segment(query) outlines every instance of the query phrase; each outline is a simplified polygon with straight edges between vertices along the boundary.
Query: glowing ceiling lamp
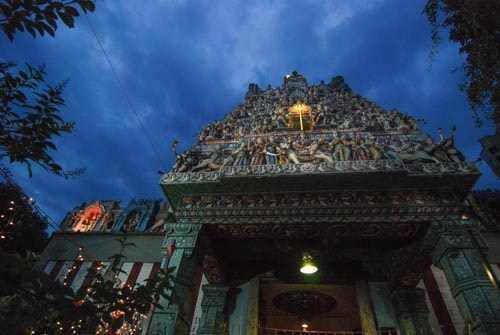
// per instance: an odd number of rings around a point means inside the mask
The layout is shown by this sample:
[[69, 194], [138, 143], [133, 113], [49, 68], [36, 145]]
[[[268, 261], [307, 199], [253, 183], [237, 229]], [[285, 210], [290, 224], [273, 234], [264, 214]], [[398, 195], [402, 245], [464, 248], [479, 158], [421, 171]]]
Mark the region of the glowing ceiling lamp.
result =
[[313, 263], [313, 258], [308, 252], [304, 252], [302, 258], [302, 260], [300, 268], [300, 272], [306, 274], [312, 274], [317, 272], [318, 268], [314, 262]]

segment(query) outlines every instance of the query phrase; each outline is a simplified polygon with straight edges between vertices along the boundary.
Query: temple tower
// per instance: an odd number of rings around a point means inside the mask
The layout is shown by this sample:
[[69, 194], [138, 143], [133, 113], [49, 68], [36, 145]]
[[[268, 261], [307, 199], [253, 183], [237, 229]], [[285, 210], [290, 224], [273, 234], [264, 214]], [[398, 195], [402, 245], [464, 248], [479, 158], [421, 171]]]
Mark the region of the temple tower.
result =
[[[177, 161], [171, 172], [162, 176], [160, 184], [173, 210], [166, 222], [167, 234], [164, 245], [164, 265], [175, 266], [178, 275], [173, 293], [176, 302], [155, 314], [152, 320], [166, 324], [165, 334], [275, 334], [278, 329], [296, 331], [307, 329], [325, 332], [347, 331], [369, 334], [434, 334], [460, 334], [465, 329], [475, 334], [500, 334], [500, 297], [486, 265], [487, 246], [480, 235], [477, 222], [467, 212], [466, 197], [479, 177], [479, 171], [454, 146], [454, 126], [448, 131], [437, 130], [437, 139], [421, 132], [417, 120], [396, 110], [387, 111], [353, 92], [341, 77], [335, 77], [328, 83], [310, 84], [304, 76], [295, 72], [286, 76], [281, 87], [263, 89], [251, 83], [243, 101], [219, 121], [214, 121], [202, 130], [195, 145], [182, 153], [176, 153], [176, 141], [172, 146]], [[431, 269], [436, 276], [441, 273], [459, 311], [460, 323], [441, 317], [437, 307], [429, 309]], [[318, 266], [317, 273], [307, 276], [297, 271], [305, 252]]]

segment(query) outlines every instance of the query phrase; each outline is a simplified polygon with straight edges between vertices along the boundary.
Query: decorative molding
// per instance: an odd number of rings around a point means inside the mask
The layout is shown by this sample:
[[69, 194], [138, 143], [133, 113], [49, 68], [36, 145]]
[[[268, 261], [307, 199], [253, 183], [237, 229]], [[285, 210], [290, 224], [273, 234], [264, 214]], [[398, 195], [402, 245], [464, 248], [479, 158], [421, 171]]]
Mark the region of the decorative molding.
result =
[[202, 286], [203, 296], [201, 303], [202, 310], [202, 314], [200, 322], [200, 326], [197, 331], [197, 335], [210, 335], [221, 334], [224, 326], [224, 315], [223, 311], [225, 305], [228, 288], [227, 286], [215, 284], [207, 284]]
[[229, 224], [222, 224], [210, 230], [212, 236], [226, 237], [228, 236], [240, 238], [308, 238], [323, 237], [374, 238], [411, 238], [416, 235], [422, 225], [411, 223], [398, 223], [394, 224], [372, 223], [340, 224], [329, 225], [323, 224], [305, 223], [301, 220], [302, 224], [295, 224], [287, 222], [280, 224], [243, 224], [239, 225]]
[[210, 283], [211, 284], [206, 284], [202, 286], [203, 296], [202, 302], [202, 306], [211, 307], [217, 307], [224, 308], [226, 299], [226, 296], [229, 289], [228, 286]]
[[202, 227], [201, 225], [190, 224], [182, 223], [169, 223], [165, 224], [166, 236], [163, 243], [162, 247], [162, 251], [165, 256], [168, 252], [168, 248], [183, 249], [186, 256], [190, 257], [196, 244], [198, 237], [198, 235]]
[[225, 166], [216, 171], [189, 172], [175, 173], [174, 172], [163, 175], [160, 182], [163, 185], [176, 184], [220, 182], [223, 178], [242, 177], [250, 176], [261, 177], [280, 175], [290, 176], [307, 174], [324, 175], [354, 173], [393, 172], [404, 172], [411, 176], [440, 175], [471, 174], [480, 174], [477, 168], [473, 163], [463, 162], [429, 163], [413, 164], [404, 164], [399, 160], [394, 160], [388, 159], [386, 160], [335, 161], [331, 162], [292, 164], [286, 164], [231, 166]]
[[[457, 220], [463, 212], [463, 206], [454, 194], [448, 191], [407, 191], [383, 192], [358, 191], [358, 192], [313, 192], [296, 193], [292, 192], [279, 194], [271, 193], [246, 193], [186, 195], [182, 197], [174, 213], [177, 222], [185, 224], [199, 224], [232, 225], [236, 230], [238, 225], [263, 225], [334, 224], [357, 223], [425, 223], [435, 220]], [[394, 225], [395, 229], [405, 229], [405, 225]], [[372, 229], [379, 229], [376, 225]], [[372, 234], [377, 235], [376, 231]]]
[[300, 317], [311, 316], [331, 311], [337, 307], [337, 301], [328, 294], [321, 292], [309, 290], [303, 290], [299, 291], [291, 291], [282, 293], [276, 296], [273, 300], [273, 304], [280, 310], [297, 315]]
[[153, 221], [155, 216], [159, 209], [160, 199], [144, 199], [138, 200], [132, 199], [130, 203], [120, 213], [115, 223], [112, 228], [112, 231], [116, 232], [120, 231], [131, 232], [143, 232]]

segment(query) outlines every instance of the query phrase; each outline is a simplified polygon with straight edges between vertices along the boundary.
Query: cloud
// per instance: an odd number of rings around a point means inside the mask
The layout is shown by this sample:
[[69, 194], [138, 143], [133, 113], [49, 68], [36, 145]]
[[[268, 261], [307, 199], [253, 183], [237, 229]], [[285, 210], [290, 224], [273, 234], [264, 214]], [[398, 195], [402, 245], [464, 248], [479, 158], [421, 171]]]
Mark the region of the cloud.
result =
[[352, 0], [347, 2], [340, 0], [328, 1], [310, 0], [311, 4], [319, 7], [318, 11], [323, 14], [321, 19], [313, 23], [315, 32], [320, 36], [322, 42], [321, 45], [326, 48], [328, 42], [327, 37], [328, 33], [343, 24], [348, 24], [351, 19], [356, 16], [362, 14], [366, 11], [370, 11], [386, 1], [384, 0]]

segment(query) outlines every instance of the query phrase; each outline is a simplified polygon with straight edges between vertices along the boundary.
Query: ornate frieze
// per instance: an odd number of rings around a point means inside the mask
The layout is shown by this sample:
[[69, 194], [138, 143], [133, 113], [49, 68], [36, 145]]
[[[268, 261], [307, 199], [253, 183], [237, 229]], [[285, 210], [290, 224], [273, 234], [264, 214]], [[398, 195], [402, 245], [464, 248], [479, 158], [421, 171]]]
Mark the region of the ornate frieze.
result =
[[283, 311], [297, 315], [299, 317], [311, 316], [331, 311], [337, 307], [337, 301], [331, 296], [323, 292], [308, 290], [303, 290], [299, 291], [288, 291], [280, 294], [273, 298], [273, 304], [279, 309]]
[[286, 222], [281, 224], [267, 224], [263, 223], [255, 224], [221, 224], [216, 226], [211, 229], [211, 235], [223, 237], [232, 236], [240, 238], [289, 238], [342, 237], [346, 237], [358, 239], [365, 238], [410, 238], [416, 235], [422, 226], [421, 224], [411, 223], [389, 223], [391, 224], [375, 223], [337, 224], [330, 225], [309, 223], [305, 223], [295, 224]]
[[[458, 219], [464, 208], [452, 191], [409, 191], [387, 192], [380, 191], [372, 192], [360, 192], [325, 192], [283, 193], [278, 194], [270, 193], [245, 193], [186, 195], [181, 198], [180, 203], [174, 211], [174, 215], [179, 222], [198, 224], [228, 224], [236, 226], [242, 224], [248, 225], [281, 224], [350, 223], [354, 222], [367, 223], [371, 222], [378, 223], [427, 222], [436, 218], [447, 219]], [[380, 228], [376, 226], [367, 226], [366, 235], [372, 230], [375, 236]], [[406, 231], [408, 226], [393, 225], [391, 229]]]
[[253, 176], [258, 177], [263, 177], [277, 175], [289, 175], [289, 176], [306, 174], [327, 175], [342, 173], [392, 172], [404, 172], [410, 175], [415, 176], [457, 174], [480, 174], [477, 168], [474, 164], [465, 162], [441, 163], [403, 164], [403, 161], [387, 159], [385, 160], [347, 161], [324, 162], [315, 164], [311, 163], [295, 164], [240, 166], [226, 166], [222, 167], [217, 171], [211, 171], [176, 173], [169, 173], [162, 176], [160, 184], [165, 185], [215, 182], [219, 182], [224, 178]]

